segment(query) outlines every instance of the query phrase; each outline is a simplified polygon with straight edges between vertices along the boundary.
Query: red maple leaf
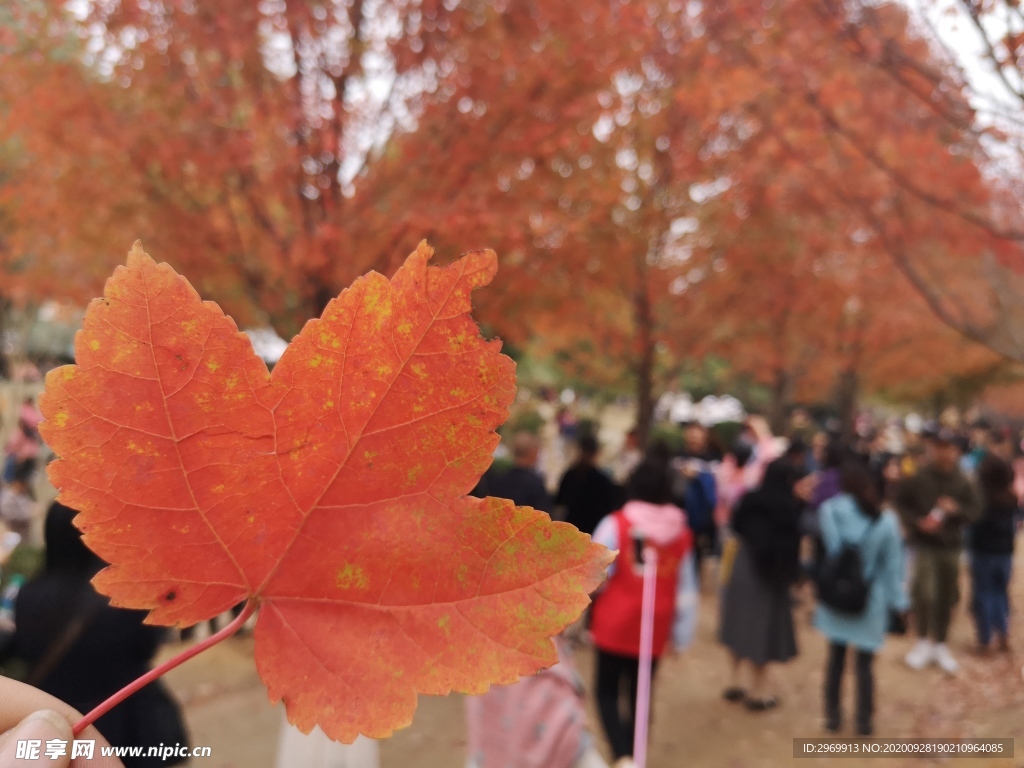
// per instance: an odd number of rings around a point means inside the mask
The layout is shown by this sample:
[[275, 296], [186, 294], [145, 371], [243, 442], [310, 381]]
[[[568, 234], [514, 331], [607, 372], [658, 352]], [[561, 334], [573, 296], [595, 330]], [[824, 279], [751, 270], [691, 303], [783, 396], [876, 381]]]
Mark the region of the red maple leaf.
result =
[[41, 432], [60, 458], [48, 470], [63, 502], [81, 512], [75, 519], [88, 545], [110, 564], [93, 582], [115, 605], [148, 610], [151, 623], [192, 625], [243, 601], [260, 608], [255, 630], [255, 660], [272, 700], [284, 699], [289, 719], [305, 732], [318, 724], [332, 738], [350, 742], [360, 733], [380, 738], [411, 722], [417, 693], [482, 692], [492, 683], [507, 683], [557, 661], [551, 637], [581, 614], [611, 555], [572, 527], [503, 499], [466, 497], [488, 465], [514, 393], [514, 363], [480, 335], [470, 315], [472, 290], [489, 282], [497, 267], [493, 251], [472, 252], [446, 268], [427, 267], [432, 250], [422, 243], [391, 280], [373, 272], [359, 279], [302, 329], [271, 374], [233, 322], [166, 264], [156, 264], [137, 244], [89, 310], [75, 342], [78, 365], [56, 369], [47, 376]]

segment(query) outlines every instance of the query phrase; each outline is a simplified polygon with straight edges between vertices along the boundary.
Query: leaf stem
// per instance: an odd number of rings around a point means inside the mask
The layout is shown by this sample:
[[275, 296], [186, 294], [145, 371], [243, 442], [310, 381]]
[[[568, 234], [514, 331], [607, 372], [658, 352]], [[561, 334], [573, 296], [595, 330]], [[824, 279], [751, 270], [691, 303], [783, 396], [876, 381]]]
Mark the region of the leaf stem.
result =
[[73, 732], [76, 737], [86, 728], [127, 698], [172, 669], [236, 633], [256, 610], [257, 602], [250, 598], [241, 613], [229, 624], [219, 631], [161, 664], [118, 691], [81, 718], [73, 725]]

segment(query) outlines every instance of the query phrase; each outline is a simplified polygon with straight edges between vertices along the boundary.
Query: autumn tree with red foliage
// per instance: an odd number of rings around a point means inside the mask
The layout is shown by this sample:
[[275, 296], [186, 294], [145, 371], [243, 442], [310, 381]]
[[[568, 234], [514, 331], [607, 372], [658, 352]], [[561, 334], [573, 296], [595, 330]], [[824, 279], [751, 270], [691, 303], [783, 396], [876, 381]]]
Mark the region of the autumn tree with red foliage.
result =
[[[931, 158], [928, 177], [953, 181], [976, 198], [989, 193], [972, 155], [963, 153], [975, 137], [951, 132], [942, 120], [929, 120], [913, 96], [891, 83], [847, 48], [808, 2], [768, 5], [740, 2], [704, 7], [696, 16], [669, 4], [648, 5], [630, 29], [638, 50], [623, 53], [613, 28], [602, 37], [570, 12], [555, 19], [555, 9], [518, 18], [507, 38], [459, 41], [467, 50], [447, 100], [427, 105], [419, 132], [400, 138], [391, 175], [384, 164], [368, 177], [366, 190], [398, 190], [398, 173], [417, 166], [425, 188], [403, 209], [416, 218], [426, 209], [457, 228], [461, 218], [476, 232], [498, 219], [487, 240], [516, 255], [511, 267], [527, 280], [530, 291], [509, 282], [513, 311], [503, 304], [492, 322], [505, 333], [543, 332], [553, 348], [599, 347], [598, 366], [615, 359], [636, 377], [640, 424], [646, 423], [656, 351], [677, 359], [718, 352], [772, 387], [776, 422], [796, 394], [818, 400], [834, 391], [841, 410], [850, 414], [859, 389], [901, 391], [887, 356], [911, 357], [934, 344], [956, 351], [967, 346], [940, 328], [893, 263], [894, 240], [919, 251], [976, 255], [985, 246], [961, 220], [946, 218], [937, 227], [932, 210], [900, 196], [889, 178], [831, 128], [818, 105], [792, 83], [809, 76], [852, 117], [870, 100], [871, 130], [891, 144], [894, 152], [910, 151]], [[597, 65], [571, 67], [553, 55], [535, 57], [538, 67], [506, 65], [503, 83], [490, 60], [524, 62], [556, 41], [556, 53], [595, 38], [620, 54], [602, 71], [601, 44], [587, 48]], [[992, 355], [951, 353], [925, 374], [933, 387], [941, 387], [947, 373], [989, 368]], [[457, 149], [471, 166], [451, 189], [430, 168], [432, 146]], [[896, 5], [880, 7], [891, 28], [912, 44], [906, 13]], [[536, 110], [502, 111], [505, 96], [514, 105], [540, 103]]]
[[[921, 345], [960, 346], [940, 330], [901, 274], [925, 252], [933, 281], [974, 285], [959, 266], [1006, 256], [962, 216], [943, 214], [905, 190], [861, 143], [899, 161], [925, 189], [953, 185], [961, 197], [986, 207], [992, 198], [976, 134], [966, 124], [957, 129], [922, 98], [926, 78], [901, 84], [864, 52], [901, 46], [927, 60], [943, 104], [963, 111], [956, 78], [913, 34], [905, 10], [894, 4], [843, 10], [823, 0], [766, 3], [741, 0], [695, 6], [672, 2], [541, 3], [470, 0], [451, 9], [432, 3], [341, 4], [281, 2], [197, 9], [186, 3], [91, 5], [89, 20], [28, 17], [36, 35], [23, 35], [2, 80], [13, 103], [2, 129], [25, 138], [25, 166], [0, 193], [12, 212], [12, 249], [87, 263], [69, 279], [90, 286], [110, 263], [109, 241], [143, 235], [241, 318], [269, 319], [286, 332], [367, 267], [395, 268], [394, 258], [427, 235], [444, 246], [489, 245], [501, 252], [506, 279], [481, 307], [482, 318], [502, 336], [570, 360], [601, 381], [633, 379], [641, 428], [649, 424], [660, 369], [709, 355], [724, 356], [772, 388], [777, 416], [796, 397], [826, 398], [831, 391], [847, 413], [860, 391], [894, 390], [892, 357], [913, 358]], [[92, 27], [90, 67], [37, 49]], [[986, 367], [991, 357], [955, 354], [921, 375], [938, 388], [947, 373]], [[69, 96], [43, 111], [32, 107], [57, 91]], [[903, 343], [894, 344], [889, 327], [898, 315]]]
[[[893, 3], [816, 1], [779, 4], [776, 19], [812, 18], [820, 30], [819, 40], [786, 31], [792, 60], [783, 65], [763, 57], [756, 64], [777, 87], [799, 95], [812, 109], [821, 125], [864, 170], [853, 178], [874, 177], [877, 191], [854, 198], [886, 253], [940, 320], [969, 338], [1012, 360], [1024, 360], [1021, 332], [1024, 327], [1024, 222], [1020, 219], [1022, 138], [1019, 128], [1024, 101], [1019, 90], [1021, 10], [1016, 3], [999, 0], [936, 0], [923, 6], [929, 13], [908, 22], [906, 8]], [[971, 82], [932, 24], [941, 17], [959, 17], [961, 26], [980, 36], [983, 60], [993, 77]], [[859, 89], [821, 75], [820, 61], [828, 61], [828, 47], [843, 53], [874, 87]], [[735, 26], [737, 4], [716, 4], [721, 29], [737, 33], [736, 48], [745, 31]]]
[[[813, 76], [820, 92], [841, 101], [843, 113], [853, 119], [868, 112], [863, 128], [896, 152], [913, 150], [931, 158], [930, 173], [961, 184], [964, 195], [988, 193], [972, 154], [973, 135], [955, 135], [903, 89], [835, 43], [827, 28], [815, 25], [809, 4], [787, 3], [767, 9], [740, 3], [708, 14], [708, 34], [719, 48], [717, 76], [747, 84], [723, 120], [722, 139], [733, 147], [712, 165], [725, 190], [702, 208], [705, 225], [722, 234], [706, 253], [706, 261], [721, 260], [722, 279], [704, 284], [709, 300], [730, 320], [720, 329], [739, 364], [762, 370], [762, 379], [772, 385], [776, 422], [793, 394], [815, 401], [830, 391], [847, 424], [859, 389], [920, 397], [942, 387], [946, 375], [988, 371], [999, 359], [949, 333], [931, 318], [927, 305], [894, 265], [895, 243], [947, 265], [945, 279], [966, 279], [957, 263], [984, 254], [985, 245], [961, 219], [936, 217], [931, 209], [901, 195], [891, 180], [832, 128], [808, 93], [785, 79]], [[875, 10], [906, 37], [910, 30], [904, 9], [881, 5]]]
[[282, 330], [297, 331], [297, 320], [320, 311], [332, 295], [371, 265], [388, 266], [394, 255], [370, 252], [368, 242], [353, 249], [351, 222], [364, 215], [346, 186], [368, 157], [363, 143], [383, 138], [388, 127], [407, 118], [407, 102], [437, 78], [429, 63], [441, 58], [453, 25], [442, 3], [431, 0], [416, 3], [224, 2], [213, 5], [187, 2], [87, 3], [85, 18], [76, 18], [59, 2], [21, 8], [0, 76], [0, 93], [8, 104], [2, 130], [22, 142], [21, 163], [0, 190], [0, 205], [11, 212], [7, 247], [53, 266], [72, 283], [52, 288], [81, 298], [92, 293], [118, 258], [109, 245], [145, 235], [174, 263], [197, 274], [200, 286], [245, 320], [273, 320]]

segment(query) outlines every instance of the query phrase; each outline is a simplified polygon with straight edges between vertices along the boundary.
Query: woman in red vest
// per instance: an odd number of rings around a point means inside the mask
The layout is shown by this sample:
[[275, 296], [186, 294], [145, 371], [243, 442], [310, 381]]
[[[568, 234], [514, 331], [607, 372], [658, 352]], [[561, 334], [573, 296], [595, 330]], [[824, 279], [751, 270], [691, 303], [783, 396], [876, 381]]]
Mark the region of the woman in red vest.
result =
[[[596, 688], [601, 721], [619, 767], [632, 766], [632, 759], [639, 666], [643, 572], [642, 553], [645, 547], [654, 547], [658, 554], [653, 645], [654, 666], [665, 650], [671, 634], [673, 648], [678, 651], [690, 645], [696, 624], [697, 586], [693, 555], [693, 536], [687, 525], [683, 511], [671, 503], [671, 486], [667, 465], [648, 458], [633, 471], [627, 486], [630, 499], [622, 509], [604, 518], [595, 531], [592, 539], [620, 553], [609, 569], [609, 576], [592, 609], [591, 629], [597, 652]], [[623, 692], [629, 699], [626, 713], [619, 707]]]

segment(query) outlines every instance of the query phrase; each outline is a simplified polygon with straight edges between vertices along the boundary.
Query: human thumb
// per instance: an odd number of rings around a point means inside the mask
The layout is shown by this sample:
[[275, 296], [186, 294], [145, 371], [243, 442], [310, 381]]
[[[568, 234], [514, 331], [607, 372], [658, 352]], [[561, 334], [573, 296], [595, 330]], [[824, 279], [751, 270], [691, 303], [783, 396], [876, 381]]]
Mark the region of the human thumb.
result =
[[59, 753], [54, 759], [47, 759], [45, 764], [51, 768], [67, 768], [70, 764], [71, 743], [73, 739], [72, 728], [63, 716], [52, 710], [41, 710], [31, 714], [0, 738], [0, 768], [38, 768], [41, 759], [50, 756], [46, 754], [48, 743], [59, 748], [51, 750], [50, 754]]

